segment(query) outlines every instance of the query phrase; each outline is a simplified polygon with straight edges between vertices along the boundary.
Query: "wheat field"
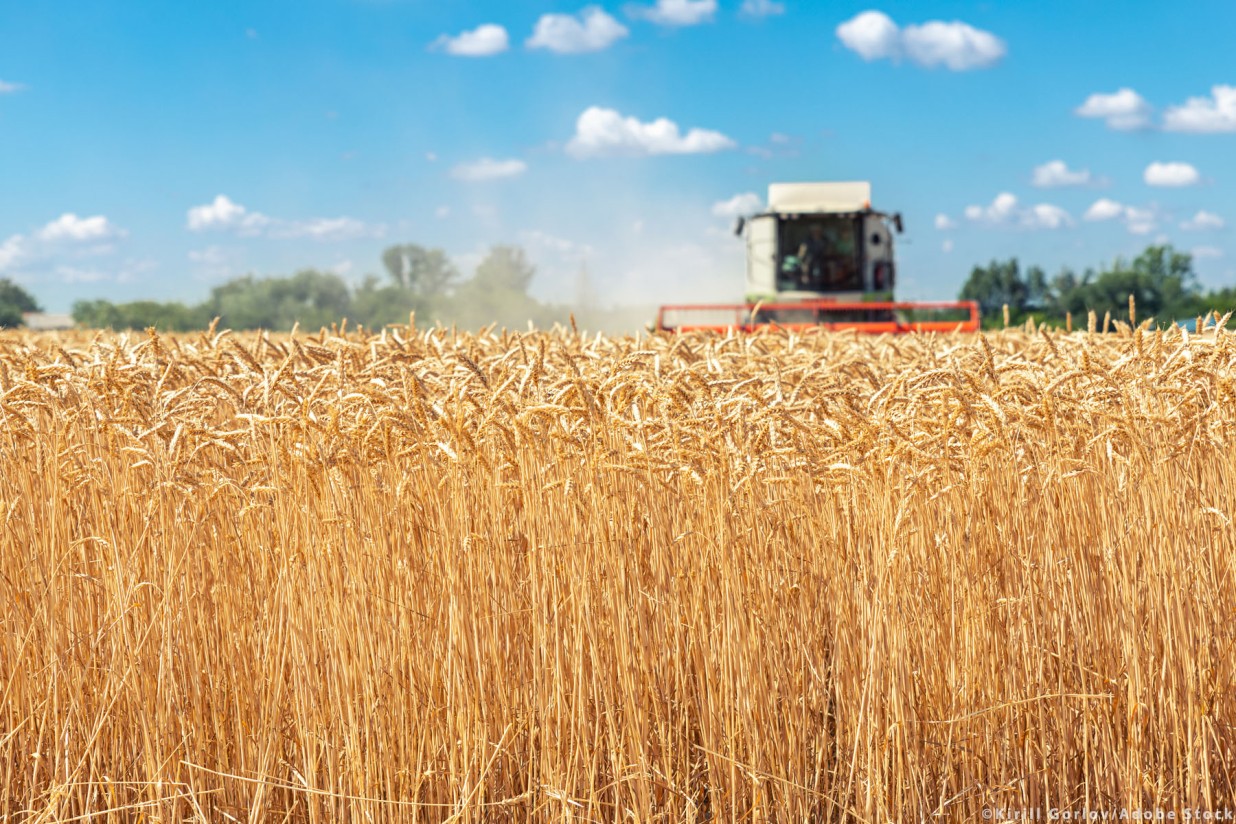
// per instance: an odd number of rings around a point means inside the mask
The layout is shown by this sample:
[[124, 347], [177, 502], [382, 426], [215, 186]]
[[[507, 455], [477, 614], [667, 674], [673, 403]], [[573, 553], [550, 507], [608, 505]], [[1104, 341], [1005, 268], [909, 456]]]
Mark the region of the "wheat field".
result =
[[1197, 334], [1121, 324], [1114, 334], [1013, 329], [982, 336], [861, 337], [823, 332], [624, 337], [391, 327], [382, 332], [143, 334], [0, 334], [0, 821], [640, 821], [974, 821], [988, 808], [1219, 808], [1236, 806], [1236, 384], [1234, 334], [1212, 322]]

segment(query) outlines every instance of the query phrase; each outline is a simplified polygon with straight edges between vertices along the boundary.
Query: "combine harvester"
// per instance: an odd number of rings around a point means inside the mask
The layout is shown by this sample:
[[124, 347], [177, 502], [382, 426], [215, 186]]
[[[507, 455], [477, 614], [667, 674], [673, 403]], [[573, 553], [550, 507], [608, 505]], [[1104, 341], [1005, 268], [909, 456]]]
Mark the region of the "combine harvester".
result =
[[893, 298], [896, 275], [892, 231], [902, 232], [901, 214], [887, 214], [871, 209], [871, 186], [866, 182], [771, 184], [767, 211], [739, 221], [735, 234], [745, 234], [747, 253], [745, 304], [661, 306], [656, 323], [658, 331], [727, 330], [750, 331], [773, 324], [796, 329], [815, 327], [871, 333], [936, 332], [973, 332], [979, 329], [979, 308], [975, 302], [898, 302]]

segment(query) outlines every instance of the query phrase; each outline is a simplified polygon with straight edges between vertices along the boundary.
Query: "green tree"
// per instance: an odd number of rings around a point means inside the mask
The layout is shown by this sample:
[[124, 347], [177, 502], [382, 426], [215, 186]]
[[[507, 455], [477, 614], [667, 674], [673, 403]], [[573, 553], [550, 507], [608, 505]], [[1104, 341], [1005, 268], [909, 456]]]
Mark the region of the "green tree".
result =
[[382, 254], [382, 262], [394, 284], [421, 297], [432, 298], [443, 295], [458, 278], [458, 272], [445, 253], [439, 249], [429, 249], [413, 244], [402, 244], [389, 247]]
[[72, 309], [72, 317], [76, 323], [96, 329], [144, 329], [152, 327], [165, 331], [185, 331], [203, 328], [209, 323], [210, 318], [206, 317], [202, 306], [188, 306], [179, 302], [138, 301], [120, 304], [114, 304], [106, 300], [76, 301]]
[[1139, 318], [1157, 317], [1165, 319], [1183, 312], [1187, 315], [1200, 294], [1190, 255], [1179, 252], [1167, 245], [1150, 246], [1130, 262], [1119, 258], [1090, 281], [1079, 286], [1066, 296], [1063, 302], [1069, 312], [1093, 311], [1100, 316], [1109, 312], [1115, 317], [1126, 318], [1129, 296], [1134, 298]]
[[1003, 306], [1008, 305], [1012, 314], [1019, 317], [1025, 312], [1030, 292], [1027, 283], [1022, 279], [1018, 260], [1013, 258], [1003, 262], [993, 260], [986, 266], [975, 266], [960, 293], [960, 299], [977, 301], [983, 315], [989, 319], [1001, 315]]
[[23, 324], [23, 313], [30, 312], [40, 312], [41, 308], [35, 299], [25, 289], [4, 277], [0, 282], [0, 327], [17, 327]]
[[205, 305], [207, 315], [220, 317], [220, 326], [225, 328], [287, 330], [297, 323], [307, 329], [315, 329], [335, 323], [350, 315], [352, 306], [351, 294], [345, 281], [337, 275], [307, 268], [290, 277], [257, 279], [250, 275], [230, 281], [214, 288]]
[[472, 281], [478, 286], [502, 292], [525, 295], [535, 274], [535, 267], [528, 261], [522, 247], [498, 245], [492, 248], [486, 258], [478, 265]]
[[411, 312], [424, 312], [428, 305], [426, 301], [400, 285], [385, 282], [370, 274], [364, 280], [353, 296], [352, 316], [357, 323], [371, 329], [380, 329], [388, 324], [407, 323]]
[[471, 327], [479, 327], [494, 323], [510, 327], [523, 326], [530, 321], [537, 326], [548, 326], [557, 321], [565, 322], [568, 312], [555, 307], [545, 306], [526, 294], [536, 272], [521, 248], [513, 246], [494, 246], [477, 267], [472, 277], [459, 285], [441, 319]]

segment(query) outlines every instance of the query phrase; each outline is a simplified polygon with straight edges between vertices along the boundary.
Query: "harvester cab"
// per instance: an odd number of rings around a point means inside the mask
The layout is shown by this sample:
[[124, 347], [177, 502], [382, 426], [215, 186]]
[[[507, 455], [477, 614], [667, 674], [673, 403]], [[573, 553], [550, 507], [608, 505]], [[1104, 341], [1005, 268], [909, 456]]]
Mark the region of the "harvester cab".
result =
[[739, 221], [736, 231], [746, 240], [746, 277], [745, 304], [737, 305], [662, 306], [656, 326], [661, 330], [712, 329], [750, 329], [769, 324], [794, 327], [818, 326], [878, 333], [912, 331], [975, 331], [978, 327], [978, 308], [972, 303], [898, 303], [893, 296], [897, 273], [894, 252], [894, 235], [904, 231], [901, 216], [871, 209], [871, 185], [866, 182], [834, 182], [830, 183], [783, 183], [770, 185], [767, 210]]
[[749, 303], [820, 299], [850, 302], [892, 299], [894, 276], [892, 229], [901, 219], [870, 209], [870, 183], [817, 183], [813, 184], [773, 184], [770, 188], [768, 209], [739, 224], [747, 242], [747, 270], [746, 299]]

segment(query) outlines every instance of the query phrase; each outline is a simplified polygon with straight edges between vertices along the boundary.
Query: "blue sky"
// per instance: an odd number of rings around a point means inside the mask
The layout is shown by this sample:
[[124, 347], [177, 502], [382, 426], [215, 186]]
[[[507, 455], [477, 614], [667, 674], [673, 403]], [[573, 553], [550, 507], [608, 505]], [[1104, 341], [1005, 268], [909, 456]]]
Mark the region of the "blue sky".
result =
[[217, 282], [246, 273], [285, 274], [307, 266], [336, 270], [353, 281], [380, 271], [379, 252], [393, 242], [445, 247], [467, 271], [492, 242], [521, 243], [540, 267], [532, 290], [543, 297], [571, 300], [583, 264], [603, 300], [625, 303], [740, 299], [743, 248], [727, 232], [734, 213], [758, 206], [771, 181], [872, 180], [876, 207], [905, 214], [907, 229], [899, 248], [902, 297], [953, 297], [973, 263], [1013, 256], [1048, 267], [1096, 265], [1160, 241], [1194, 252], [1204, 284], [1236, 284], [1236, 60], [1230, 49], [1236, 6], [1228, 0], [1188, 2], [807, 2], [800, 0], [641, 0], [628, 3], [366, 0], [196, 3], [86, 0], [0, 1], [0, 275], [22, 282], [53, 312], [83, 298], [200, 300]]

